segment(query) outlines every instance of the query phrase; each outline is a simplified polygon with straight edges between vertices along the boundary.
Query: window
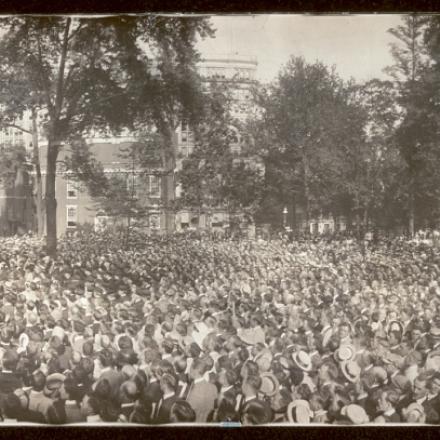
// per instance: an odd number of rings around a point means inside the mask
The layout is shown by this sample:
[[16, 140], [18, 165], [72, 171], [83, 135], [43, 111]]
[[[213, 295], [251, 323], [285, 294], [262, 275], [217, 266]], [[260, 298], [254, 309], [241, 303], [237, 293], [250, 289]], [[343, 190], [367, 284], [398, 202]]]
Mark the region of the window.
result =
[[160, 229], [160, 215], [158, 214], [150, 214], [149, 219], [149, 223], [150, 229]]
[[190, 128], [188, 121], [184, 119], [181, 124], [180, 140], [180, 144], [179, 147], [181, 153], [184, 157], [188, 157], [192, 150], [194, 142], [194, 138], [193, 133]]
[[149, 178], [149, 190], [148, 192], [150, 197], [160, 197], [161, 193], [161, 187], [160, 189], [161, 180], [159, 176], [154, 175], [150, 175]]
[[126, 178], [127, 190], [128, 191], [130, 196], [133, 194], [133, 197], [136, 198], [138, 197], [140, 190], [140, 176], [136, 174], [130, 173], [132, 174], [128, 174], [124, 177]]
[[68, 205], [67, 208], [67, 227], [70, 228], [75, 228], [77, 225], [77, 206], [73, 205]]
[[76, 199], [78, 195], [77, 187], [75, 183], [70, 179], [68, 179], [67, 182], [67, 198], [70, 199]]

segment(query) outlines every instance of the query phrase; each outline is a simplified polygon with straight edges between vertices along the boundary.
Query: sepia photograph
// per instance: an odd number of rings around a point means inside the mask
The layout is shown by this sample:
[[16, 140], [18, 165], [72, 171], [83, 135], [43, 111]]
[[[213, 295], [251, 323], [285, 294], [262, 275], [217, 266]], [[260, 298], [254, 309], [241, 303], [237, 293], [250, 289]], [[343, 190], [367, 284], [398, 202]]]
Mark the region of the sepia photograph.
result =
[[146, 14], [111, 15], [0, 15], [0, 391], [0, 426], [211, 426], [216, 427], [440, 425], [440, 16], [427, 14]]

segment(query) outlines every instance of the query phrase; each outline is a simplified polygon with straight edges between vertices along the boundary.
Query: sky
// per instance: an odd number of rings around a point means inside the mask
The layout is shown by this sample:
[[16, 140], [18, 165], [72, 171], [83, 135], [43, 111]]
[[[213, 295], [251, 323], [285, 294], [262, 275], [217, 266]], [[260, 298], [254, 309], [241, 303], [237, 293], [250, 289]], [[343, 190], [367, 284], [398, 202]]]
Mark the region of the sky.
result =
[[280, 69], [292, 55], [302, 56], [309, 62], [320, 61], [330, 66], [335, 65], [337, 73], [344, 79], [354, 78], [359, 81], [369, 80], [376, 77], [385, 79], [384, 68], [392, 63], [389, 45], [395, 39], [386, 31], [390, 28], [400, 24], [401, 16], [396, 14], [342, 15], [288, 15], [266, 14], [268, 15], [212, 16], [211, 21], [216, 31], [215, 38], [199, 42], [198, 48], [203, 57], [231, 54], [253, 56], [258, 60], [257, 79], [263, 82], [268, 82], [275, 78]]

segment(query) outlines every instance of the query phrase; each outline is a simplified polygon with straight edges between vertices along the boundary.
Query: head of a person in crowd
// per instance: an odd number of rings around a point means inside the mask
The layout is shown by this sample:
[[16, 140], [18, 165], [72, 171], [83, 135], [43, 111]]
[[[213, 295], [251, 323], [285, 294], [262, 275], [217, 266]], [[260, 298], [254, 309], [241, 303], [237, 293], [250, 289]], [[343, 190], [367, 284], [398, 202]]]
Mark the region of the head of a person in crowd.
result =
[[249, 360], [245, 360], [241, 368], [240, 372], [240, 376], [243, 380], [250, 375], [255, 376], [259, 374], [259, 368], [257, 363], [253, 361]]
[[117, 401], [107, 399], [101, 401], [99, 405], [99, 415], [102, 421], [110, 423], [118, 421], [121, 409]]
[[388, 333], [388, 340], [390, 347], [394, 347], [399, 345], [402, 341], [402, 335], [400, 331], [396, 330], [393, 330]]
[[175, 346], [175, 344], [173, 340], [169, 338], [165, 338], [162, 343], [161, 346], [162, 352], [164, 355], [168, 355], [168, 356], [172, 354]]
[[309, 401], [312, 395], [312, 391], [309, 386], [305, 383], [303, 383], [296, 386], [292, 387], [291, 393], [293, 401], [294, 400], [302, 400]]
[[174, 375], [167, 373], [166, 373], [161, 376], [160, 381], [160, 387], [164, 396], [168, 394], [173, 393], [176, 391], [177, 381]]
[[139, 397], [139, 389], [135, 381], [131, 380], [125, 380], [127, 381], [123, 382], [120, 388], [119, 393], [119, 398], [121, 403], [130, 403], [136, 401]]
[[234, 351], [243, 346], [243, 343], [239, 336], [235, 335], [232, 335], [227, 341], [225, 345], [226, 348], [230, 351]]
[[415, 379], [413, 385], [413, 398], [414, 400], [418, 400], [423, 398], [427, 395], [428, 391], [427, 386], [428, 382], [428, 378], [423, 374], [419, 374]]
[[170, 412], [170, 423], [191, 423], [195, 422], [196, 418], [196, 414], [194, 410], [189, 403], [183, 400], [177, 400], [172, 406]]
[[430, 394], [434, 395], [438, 395], [440, 392], [440, 372], [436, 371], [432, 376], [433, 377], [429, 378], [428, 385], [427, 387]]
[[268, 405], [261, 401], [256, 400], [252, 401], [245, 405], [243, 412], [241, 416], [241, 422], [245, 425], [258, 425], [267, 424], [271, 422], [272, 418], [272, 411]]
[[45, 383], [44, 392], [46, 396], [51, 398], [54, 400], [61, 398], [61, 391], [65, 378], [64, 374], [58, 373], [54, 373], [47, 376]]
[[112, 392], [112, 388], [110, 382], [106, 379], [102, 379], [95, 383], [95, 385], [93, 391], [93, 396], [98, 399], [102, 400], [106, 400], [110, 398]]
[[4, 418], [7, 419], [15, 420], [19, 419], [22, 412], [22, 406], [19, 398], [15, 393], [10, 393], [5, 396], [3, 402], [3, 406], [2, 413]]
[[218, 383], [223, 387], [233, 386], [237, 383], [238, 379], [238, 376], [234, 369], [230, 368], [222, 368], [219, 373], [218, 376]]
[[191, 364], [191, 366], [189, 371], [189, 375], [190, 379], [195, 380], [200, 378], [204, 375], [207, 370], [206, 362], [201, 358], [195, 358]]
[[185, 352], [186, 350], [186, 355], [190, 358], [196, 359], [197, 358], [201, 356], [202, 350], [200, 346], [197, 343], [193, 342], [192, 343], [187, 346], [186, 345]]
[[176, 325], [176, 332], [182, 337], [188, 336], [187, 335], [187, 326], [183, 323], [181, 322]]
[[27, 392], [22, 388], [19, 388], [15, 390], [14, 393], [18, 398], [20, 402], [21, 408], [23, 410], [28, 409], [29, 405], [29, 396]]
[[40, 370], [37, 370], [32, 373], [31, 382], [32, 389], [37, 392], [39, 392], [43, 391], [46, 383], [46, 377], [44, 373]]
[[83, 396], [78, 386], [77, 387], [77, 382], [73, 379], [72, 374], [66, 377], [60, 391], [60, 399], [65, 400], [71, 400], [80, 403]]
[[343, 321], [339, 326], [338, 331], [338, 335], [341, 341], [342, 340], [348, 338], [351, 336], [351, 327], [349, 323], [345, 321]]
[[114, 365], [114, 356], [112, 351], [108, 349], [104, 349], [99, 352], [98, 356], [98, 360], [100, 365], [102, 369], [107, 368], [112, 368]]
[[394, 409], [399, 400], [400, 395], [397, 391], [389, 387], [385, 387], [387, 388], [382, 388], [377, 390], [374, 394], [374, 398], [373, 398], [376, 402], [376, 408], [379, 413], [383, 414], [389, 411]]
[[260, 376], [258, 375], [248, 375], [243, 379], [241, 388], [243, 395], [247, 398], [253, 397], [257, 397], [258, 395], [259, 389], [260, 391], [262, 381]]
[[216, 416], [216, 422], [237, 422], [240, 420], [240, 416], [236, 410], [236, 398], [232, 395], [225, 395], [221, 400], [219, 404]]
[[358, 425], [364, 424], [369, 422], [369, 418], [365, 410], [362, 406], [355, 404], [350, 404], [345, 406], [341, 409], [340, 413], [343, 418], [343, 421], [347, 423], [347, 424]]
[[3, 371], [8, 371], [15, 372], [19, 359], [19, 358], [16, 351], [11, 349], [9, 349], [4, 352], [1, 363]]
[[403, 419], [408, 423], [425, 423], [426, 419], [425, 409], [422, 405], [415, 402], [413, 402], [407, 407], [402, 410]]

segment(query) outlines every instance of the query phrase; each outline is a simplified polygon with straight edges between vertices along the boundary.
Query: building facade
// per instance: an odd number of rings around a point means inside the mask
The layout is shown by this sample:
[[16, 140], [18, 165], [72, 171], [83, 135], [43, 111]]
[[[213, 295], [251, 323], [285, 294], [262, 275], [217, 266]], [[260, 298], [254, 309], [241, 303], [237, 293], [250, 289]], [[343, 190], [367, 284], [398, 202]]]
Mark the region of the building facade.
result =
[[[139, 203], [145, 210], [145, 216], [137, 222], [137, 226], [152, 234], [189, 229], [214, 229], [221, 230], [230, 223], [230, 214], [220, 207], [211, 209], [207, 212], [191, 209], [171, 213], [164, 204], [164, 200], [172, 200], [180, 196], [181, 188], [176, 184], [175, 173], [181, 169], [183, 160], [191, 154], [194, 148], [194, 135], [187, 121], [183, 120], [175, 135], [175, 168], [171, 174], [165, 176], [162, 169], [154, 168], [147, 170], [138, 168], [127, 159], [121, 159], [121, 152], [137, 140], [128, 133], [118, 137], [101, 137], [92, 133], [87, 141], [97, 161], [102, 164], [107, 175], [115, 174], [124, 175], [128, 185], [136, 185], [136, 193]], [[81, 225], [88, 225], [98, 230], [109, 224], [114, 224], [116, 219], [108, 217], [96, 201], [91, 198], [84, 186], [78, 182], [78, 178], [59, 169], [56, 179], [57, 219], [57, 235], [61, 236], [75, 230]], [[232, 116], [243, 122], [250, 116], [252, 111], [250, 88], [254, 84], [257, 65], [256, 60], [250, 58], [233, 56], [223, 56], [201, 61], [198, 66], [202, 78], [207, 82], [224, 82], [230, 89], [233, 97]], [[46, 144], [40, 140], [40, 159], [43, 181], [43, 195], [45, 191]], [[240, 135], [237, 130], [237, 138], [231, 146], [231, 150], [240, 155]], [[69, 154], [69, 146], [61, 148], [59, 160], [61, 163]]]
[[[233, 55], [224, 55], [202, 60], [198, 66], [200, 74], [207, 88], [214, 83], [225, 84], [232, 97], [231, 116], [242, 124], [252, 116], [255, 109], [252, 103], [251, 87], [254, 85], [258, 64], [255, 58]], [[230, 213], [221, 207], [212, 207], [208, 210], [194, 209], [181, 210], [175, 214], [175, 230], [180, 231], [188, 229], [208, 229], [216, 231], [221, 231], [231, 223], [232, 217], [236, 217], [240, 213]], [[177, 135], [176, 171], [180, 170], [183, 162], [192, 152], [194, 148], [194, 136], [187, 122], [183, 120]], [[265, 168], [257, 157], [242, 157], [242, 141], [240, 131], [235, 127], [230, 127], [234, 133], [234, 138], [230, 146], [231, 151], [236, 157], [234, 162], [244, 162], [246, 166], [255, 167], [261, 171]], [[176, 199], [181, 196], [181, 188], [177, 183], [176, 188]]]
[[[133, 189], [133, 199], [139, 207], [145, 208], [145, 213], [141, 221], [133, 219], [131, 223], [151, 234], [165, 230], [165, 219], [161, 204], [162, 192], [162, 185], [161, 170], [153, 168], [149, 169], [141, 169], [129, 159], [124, 158], [122, 154], [135, 140], [127, 137], [108, 139], [89, 139], [90, 148], [95, 157], [102, 165], [107, 176], [117, 175], [120, 180], [129, 190]], [[98, 199], [93, 199], [89, 194], [84, 184], [81, 183], [80, 177], [59, 169], [57, 172], [55, 189], [57, 202], [57, 235], [62, 236], [77, 229], [81, 225], [88, 225], [96, 230], [118, 223], [123, 224], [128, 220], [123, 216], [116, 218], [109, 217], [101, 207]], [[43, 194], [45, 190], [45, 167], [46, 147], [43, 143], [40, 149], [40, 154], [42, 166]], [[69, 146], [64, 146], [60, 153], [59, 161], [62, 162], [69, 154]]]

